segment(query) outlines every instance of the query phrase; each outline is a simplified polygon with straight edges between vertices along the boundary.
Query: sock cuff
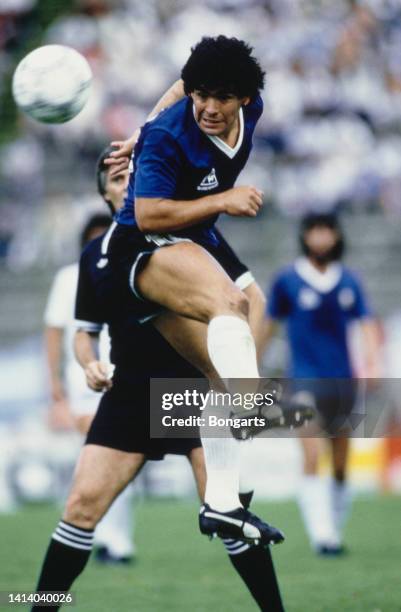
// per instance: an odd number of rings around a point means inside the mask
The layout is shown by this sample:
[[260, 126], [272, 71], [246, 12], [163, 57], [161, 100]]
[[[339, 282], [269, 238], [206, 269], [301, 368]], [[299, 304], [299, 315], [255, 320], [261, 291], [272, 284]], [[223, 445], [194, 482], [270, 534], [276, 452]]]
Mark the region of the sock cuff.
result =
[[240, 540], [230, 539], [221, 539], [226, 549], [227, 553], [231, 556], [238, 555], [245, 552], [251, 548], [249, 544], [245, 542]]
[[52, 539], [72, 548], [89, 551], [93, 548], [94, 530], [77, 527], [72, 524], [62, 520], [58, 524], [52, 535]]

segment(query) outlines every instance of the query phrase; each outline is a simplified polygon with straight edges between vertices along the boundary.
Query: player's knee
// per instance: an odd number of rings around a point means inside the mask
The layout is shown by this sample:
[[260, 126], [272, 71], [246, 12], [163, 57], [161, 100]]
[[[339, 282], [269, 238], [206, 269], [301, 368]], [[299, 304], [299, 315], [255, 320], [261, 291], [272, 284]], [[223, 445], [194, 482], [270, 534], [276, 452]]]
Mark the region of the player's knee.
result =
[[78, 490], [73, 490], [69, 496], [66, 504], [64, 518], [66, 521], [85, 529], [93, 529], [99, 521], [102, 515], [101, 492]]
[[266, 298], [262, 290], [256, 282], [254, 282], [246, 289], [248, 300], [249, 298], [249, 306], [250, 310], [255, 309], [259, 311], [265, 311], [266, 305]]
[[220, 295], [216, 295], [213, 301], [213, 309], [212, 316], [224, 313], [229, 313], [235, 316], [248, 319], [249, 307], [249, 300], [245, 294], [233, 284], [231, 287], [226, 287], [221, 291]]
[[248, 318], [250, 303], [248, 297], [239, 289], [234, 285], [233, 285], [232, 289], [224, 293], [222, 297], [225, 302], [225, 307], [234, 315], [243, 317]]

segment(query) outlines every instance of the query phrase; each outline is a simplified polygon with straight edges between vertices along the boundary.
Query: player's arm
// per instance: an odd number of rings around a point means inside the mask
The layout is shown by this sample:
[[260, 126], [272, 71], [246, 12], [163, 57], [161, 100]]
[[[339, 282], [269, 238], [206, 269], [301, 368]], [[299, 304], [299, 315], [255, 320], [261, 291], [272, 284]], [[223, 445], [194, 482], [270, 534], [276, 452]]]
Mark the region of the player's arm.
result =
[[[113, 141], [111, 145], [119, 148], [112, 153], [109, 158], [105, 160], [105, 164], [111, 165], [110, 176], [117, 174], [128, 167], [132, 151], [140, 135], [140, 128], [137, 128], [131, 137], [124, 141]], [[165, 92], [152, 109], [147, 117], [146, 121], [150, 120], [159, 114], [162, 110], [171, 106], [177, 102], [185, 96], [183, 81], [179, 79]]]
[[98, 352], [99, 332], [90, 332], [86, 330], [77, 328], [74, 338], [74, 351], [77, 359], [84, 371], [87, 383], [90, 388], [95, 391], [102, 391], [111, 388], [112, 382], [109, 377], [108, 365], [100, 361], [98, 357]]
[[260, 337], [257, 346], [259, 359], [261, 359], [268, 348], [273, 338], [278, 332], [280, 324], [289, 314], [290, 310], [290, 304], [286, 289], [283, 275], [280, 273], [275, 278], [266, 293], [267, 297], [267, 301], [264, 319], [260, 328]]
[[102, 311], [94, 285], [90, 255], [87, 250], [80, 257], [78, 282], [75, 306], [75, 324], [76, 332], [74, 338], [74, 350], [76, 358], [84, 371], [88, 386], [95, 391], [101, 391], [111, 387], [112, 383], [109, 377], [109, 366], [99, 360], [99, 337], [106, 319], [105, 315]]
[[379, 357], [381, 353], [380, 348], [380, 342], [378, 326], [376, 321], [372, 318], [366, 318], [361, 320], [360, 325], [361, 325], [362, 339], [364, 347], [363, 354], [364, 354], [366, 378], [380, 378], [382, 374], [382, 370]]
[[135, 202], [135, 211], [136, 219], [139, 229], [145, 233], [161, 233], [181, 230], [209, 219], [218, 214], [224, 213], [233, 216], [256, 217], [263, 203], [263, 195], [261, 191], [251, 186], [239, 186], [215, 195], [207, 196], [193, 200], [181, 201], [165, 198], [154, 198], [136, 197]]
[[257, 345], [258, 355], [260, 359], [268, 349], [272, 339], [277, 333], [279, 328], [279, 321], [268, 316], [266, 316], [260, 326], [260, 335], [258, 339]]
[[64, 340], [65, 328], [70, 319], [69, 302], [65, 296], [67, 290], [65, 273], [61, 270], [56, 276], [53, 282], [48, 298], [44, 318], [44, 332], [45, 354], [49, 376], [49, 382], [51, 398], [51, 402], [48, 413], [48, 421], [50, 426], [55, 429], [67, 429], [71, 428], [73, 424], [72, 417], [69, 407], [62, 377], [62, 373], [64, 350]]
[[46, 356], [50, 380], [51, 395], [54, 402], [65, 400], [65, 394], [61, 374], [61, 367], [63, 348], [63, 344], [64, 332], [63, 328], [46, 325], [45, 328], [45, 344]]

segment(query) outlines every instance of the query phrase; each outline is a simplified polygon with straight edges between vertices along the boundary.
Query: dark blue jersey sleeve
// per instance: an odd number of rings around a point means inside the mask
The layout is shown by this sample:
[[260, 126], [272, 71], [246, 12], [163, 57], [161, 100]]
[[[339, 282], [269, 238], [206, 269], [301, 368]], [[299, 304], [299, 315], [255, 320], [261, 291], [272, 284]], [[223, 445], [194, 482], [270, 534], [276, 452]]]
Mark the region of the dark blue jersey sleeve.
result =
[[177, 185], [177, 180], [182, 169], [182, 159], [180, 149], [176, 142], [165, 129], [151, 128], [145, 135], [141, 151], [136, 161], [135, 188], [135, 197], [162, 198], [173, 199], [176, 193]]
[[285, 289], [284, 277], [279, 274], [274, 280], [270, 288], [267, 292], [267, 307], [266, 309], [267, 315], [274, 319], [282, 319], [288, 316], [290, 309], [290, 303], [288, 295]]

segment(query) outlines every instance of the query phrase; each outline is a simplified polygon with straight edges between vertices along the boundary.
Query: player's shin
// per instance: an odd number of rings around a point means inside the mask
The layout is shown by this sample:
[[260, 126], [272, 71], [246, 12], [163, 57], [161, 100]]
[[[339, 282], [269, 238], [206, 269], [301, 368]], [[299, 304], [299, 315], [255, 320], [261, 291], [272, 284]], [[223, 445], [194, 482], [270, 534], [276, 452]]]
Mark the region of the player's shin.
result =
[[223, 542], [231, 562], [235, 569], [246, 585], [255, 600], [262, 611], [277, 612], [283, 612], [284, 609], [270, 551], [267, 547], [250, 545], [241, 541], [230, 539], [224, 539]]
[[[61, 520], [57, 526], [52, 536], [43, 564], [36, 591], [68, 591], [74, 581], [84, 569], [91, 553], [93, 543], [94, 531], [91, 529], [83, 529]], [[54, 606], [42, 608], [41, 606], [33, 606], [32, 611], [44, 610], [53, 611], [58, 610], [60, 606]]]
[[[217, 428], [209, 427], [201, 428], [202, 445], [204, 450], [207, 479], [206, 483], [205, 502], [215, 509], [221, 512], [227, 512], [239, 507], [240, 503], [238, 496], [239, 486], [239, 444], [231, 435], [229, 426]], [[203, 415], [207, 422], [210, 416], [215, 415], [217, 409], [220, 417], [229, 416], [229, 410], [223, 407], [215, 408], [209, 404], [204, 411]]]

